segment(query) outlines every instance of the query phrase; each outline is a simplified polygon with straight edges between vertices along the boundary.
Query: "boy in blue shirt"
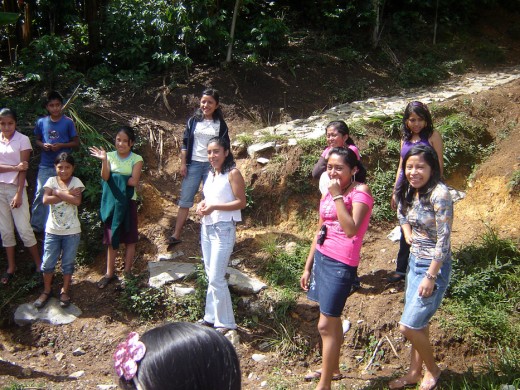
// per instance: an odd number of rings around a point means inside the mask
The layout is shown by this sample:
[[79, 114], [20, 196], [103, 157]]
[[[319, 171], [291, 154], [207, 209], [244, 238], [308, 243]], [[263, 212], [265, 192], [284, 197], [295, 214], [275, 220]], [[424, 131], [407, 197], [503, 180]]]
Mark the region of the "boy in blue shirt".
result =
[[58, 91], [52, 91], [47, 95], [46, 106], [49, 115], [37, 120], [34, 132], [36, 139], [36, 144], [41, 150], [41, 159], [38, 170], [37, 183], [37, 187], [32, 207], [31, 225], [35, 233], [43, 233], [45, 229], [45, 225], [48, 213], [48, 206], [43, 205], [44, 185], [49, 177], [56, 175], [54, 163], [56, 156], [63, 152], [71, 153], [72, 149], [79, 147], [79, 139], [73, 121], [62, 113], [63, 103], [63, 97]]

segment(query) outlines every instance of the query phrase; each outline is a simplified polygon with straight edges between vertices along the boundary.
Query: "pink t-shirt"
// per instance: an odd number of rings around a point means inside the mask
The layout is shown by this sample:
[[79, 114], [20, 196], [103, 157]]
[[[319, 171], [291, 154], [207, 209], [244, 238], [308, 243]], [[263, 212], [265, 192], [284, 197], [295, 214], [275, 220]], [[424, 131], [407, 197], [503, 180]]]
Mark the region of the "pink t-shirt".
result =
[[372, 196], [366, 192], [358, 191], [357, 187], [343, 197], [347, 210], [351, 215], [353, 203], [362, 203], [367, 205], [369, 209], [362, 222], [356, 235], [350, 238], [346, 236], [338, 220], [336, 208], [335, 204], [330, 193], [328, 193], [320, 200], [320, 216], [327, 227], [327, 231], [326, 238], [323, 245], [316, 244], [316, 249], [325, 255], [338, 261], [354, 267], [358, 267], [360, 260], [360, 252], [364, 235], [368, 227], [374, 201]]
[[[10, 165], [14, 166], [19, 164], [21, 160], [20, 152], [26, 150], [32, 150], [32, 146], [28, 137], [16, 131], [15, 131], [12, 137], [8, 142], [4, 140], [0, 136], [0, 164]], [[12, 171], [8, 172], [0, 172], [0, 183], [11, 184], [18, 185], [18, 171]]]
[[[358, 148], [354, 145], [348, 145], [348, 148], [352, 150], [356, 155], [358, 160], [360, 160], [360, 154]], [[332, 148], [333, 147], [327, 147], [320, 156], [324, 158], [325, 159], [327, 159], [328, 155], [328, 154]]]

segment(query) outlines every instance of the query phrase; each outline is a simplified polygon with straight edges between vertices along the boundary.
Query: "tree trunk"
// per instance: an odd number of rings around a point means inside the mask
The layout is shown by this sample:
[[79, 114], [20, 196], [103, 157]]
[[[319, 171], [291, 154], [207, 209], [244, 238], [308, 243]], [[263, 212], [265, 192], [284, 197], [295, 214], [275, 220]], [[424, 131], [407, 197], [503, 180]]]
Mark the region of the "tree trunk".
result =
[[231, 62], [232, 54], [232, 49], [234, 41], [234, 37], [236, 22], [239, 10], [240, 0], [236, 0], [232, 19], [232, 23], [230, 33], [230, 42], [229, 42], [227, 54], [226, 59], [226, 63], [230, 63]]
[[438, 14], [439, 0], [437, 0], [436, 3], [435, 13], [434, 26], [433, 41], [433, 45], [437, 44], [436, 43], [437, 30], [438, 22]]

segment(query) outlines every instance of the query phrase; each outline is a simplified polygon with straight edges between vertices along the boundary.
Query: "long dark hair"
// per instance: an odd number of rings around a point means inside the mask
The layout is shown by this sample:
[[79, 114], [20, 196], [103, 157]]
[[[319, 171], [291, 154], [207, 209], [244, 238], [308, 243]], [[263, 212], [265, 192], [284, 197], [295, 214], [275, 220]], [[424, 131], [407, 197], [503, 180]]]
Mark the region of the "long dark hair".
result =
[[[222, 121], [224, 120], [222, 111], [220, 105], [220, 98], [219, 94], [217, 90], [212, 88], [207, 88], [202, 92], [201, 96], [210, 96], [214, 98], [216, 102], [219, 106], [216, 109], [213, 114], [213, 121], [218, 121], [216, 120]], [[204, 115], [200, 107], [195, 111], [194, 116], [194, 117], [197, 121], [201, 121], [204, 119]]]
[[[210, 328], [198, 324], [178, 322], [157, 327], [144, 333], [140, 340], [146, 345], [146, 352], [144, 357], [138, 364], [138, 369], [135, 380], [144, 390], [163, 390], [178, 389], [201, 390], [241, 390], [241, 375], [239, 361], [235, 349], [229, 340], [223, 335]], [[130, 383], [121, 378], [120, 382]]]
[[[402, 213], [405, 214], [408, 208], [412, 204], [414, 196], [418, 191], [419, 195], [419, 199], [422, 204], [428, 204], [430, 201], [430, 197], [432, 192], [441, 181], [440, 166], [437, 154], [433, 148], [427, 145], [417, 145], [412, 147], [405, 156], [402, 163], [402, 177], [406, 179], [400, 181], [396, 189], [397, 201], [402, 204]], [[429, 180], [423, 187], [416, 189], [411, 186], [406, 178], [405, 172], [407, 160], [412, 156], [416, 156], [421, 154], [425, 161], [431, 167], [431, 175]]]
[[[224, 149], [224, 151], [228, 151], [228, 154], [225, 159], [221, 168], [220, 173], [223, 174], [232, 170], [236, 165], [233, 154], [230, 149], [230, 145], [228, 141], [223, 137], [212, 137], [208, 142], [208, 147], [212, 143], [216, 143]], [[214, 168], [210, 166], [211, 171], [215, 174]]]
[[330, 150], [328, 154], [327, 160], [327, 162], [331, 155], [336, 154], [342, 159], [343, 163], [347, 165], [352, 169], [357, 166], [359, 170], [360, 161], [357, 158], [355, 152], [348, 148], [340, 147], [335, 147]]
[[433, 133], [433, 123], [431, 114], [426, 104], [418, 101], [412, 101], [406, 106], [403, 117], [402, 122], [402, 137], [404, 141], [409, 141], [413, 135], [406, 123], [412, 113], [414, 113], [424, 120], [426, 121], [426, 126], [420, 131], [419, 135], [421, 139], [429, 139]]
[[344, 136], [347, 135], [348, 137], [346, 141], [345, 142], [346, 145], [356, 145], [350, 136], [348, 126], [344, 121], [340, 120], [338, 121], [333, 121], [329, 122], [325, 128], [325, 132], [327, 129], [331, 127], [335, 129], [339, 133]]

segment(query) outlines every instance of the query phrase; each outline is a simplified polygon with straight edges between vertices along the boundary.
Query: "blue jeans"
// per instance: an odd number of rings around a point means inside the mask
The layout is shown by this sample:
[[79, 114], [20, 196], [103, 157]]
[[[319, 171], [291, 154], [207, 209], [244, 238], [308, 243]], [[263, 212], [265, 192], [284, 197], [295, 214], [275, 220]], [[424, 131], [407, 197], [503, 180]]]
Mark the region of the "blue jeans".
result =
[[208, 176], [210, 166], [209, 162], [204, 162], [192, 161], [187, 167], [187, 173], [182, 182], [180, 199], [178, 205], [180, 207], [185, 208], [189, 208], [193, 206], [194, 202], [194, 198], [196, 194], [199, 190], [201, 182], [204, 183]]
[[211, 225], [202, 225], [201, 230], [201, 244], [205, 269], [208, 279], [208, 287], [206, 300], [204, 320], [208, 322], [213, 323], [215, 327], [223, 327], [231, 329], [236, 329], [236, 325], [233, 310], [230, 292], [226, 278], [226, 272], [229, 260], [234, 247], [236, 232], [235, 222], [231, 221], [222, 221]]
[[80, 240], [80, 234], [62, 235], [58, 235], [47, 233], [45, 235], [43, 260], [41, 268], [43, 273], [53, 273], [61, 253], [61, 261], [62, 273], [65, 275], [73, 275], [75, 260]]
[[41, 233], [45, 231], [45, 226], [49, 210], [49, 206], [43, 204], [44, 185], [49, 178], [56, 175], [56, 171], [55, 167], [44, 167], [40, 166], [38, 170], [37, 181], [37, 187], [34, 198], [32, 206], [32, 210], [31, 225], [34, 232]]

